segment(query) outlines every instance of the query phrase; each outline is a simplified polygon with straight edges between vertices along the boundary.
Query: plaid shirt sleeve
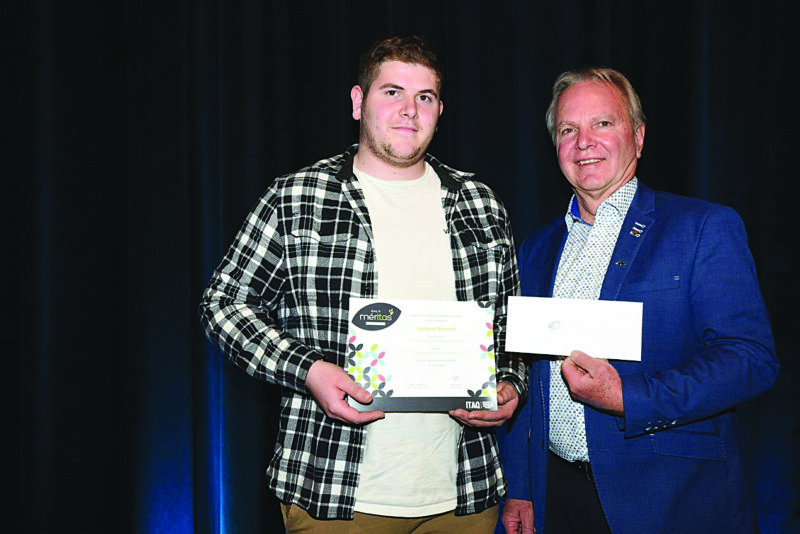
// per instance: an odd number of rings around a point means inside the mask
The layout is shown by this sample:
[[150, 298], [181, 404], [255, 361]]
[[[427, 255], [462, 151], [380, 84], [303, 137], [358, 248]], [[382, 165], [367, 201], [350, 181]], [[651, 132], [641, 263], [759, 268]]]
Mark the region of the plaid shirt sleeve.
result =
[[268, 485], [282, 502], [297, 504], [318, 519], [352, 519], [364, 433], [363, 427], [349, 425], [327, 417], [304, 386], [308, 370], [319, 358], [343, 366], [346, 355], [347, 299], [351, 294], [369, 296], [374, 292], [374, 258], [365, 229], [364, 212], [357, 207], [364, 203], [348, 178], [338, 176], [353, 149], [346, 154], [327, 159], [287, 176], [277, 178], [253, 209], [212, 277], [200, 303], [201, 320], [210, 340], [218, 345], [232, 362], [253, 376], [281, 386], [279, 426], [274, 453], [267, 470]]
[[[300, 300], [287, 298], [287, 289], [297, 286], [301, 277], [325, 276], [325, 273], [302, 272], [296, 267], [297, 261], [288, 254], [289, 242], [305, 242], [304, 235], [313, 232], [312, 228], [304, 229], [292, 224], [300, 220], [292, 215], [299, 211], [310, 211], [300, 206], [310, 198], [341, 195], [341, 186], [314, 166], [293, 175], [276, 179], [248, 216], [227, 253], [215, 271], [201, 301], [200, 308], [201, 318], [208, 337], [219, 346], [232, 362], [253, 376], [296, 391], [306, 393], [305, 380], [309, 369], [314, 362], [325, 357], [325, 349], [330, 347], [316, 341], [319, 336], [311, 335], [298, 339], [296, 333], [309, 323], [308, 306], [288, 304]], [[319, 310], [314, 312], [326, 316], [338, 315], [339, 310]], [[309, 251], [306, 257], [308, 266], [316, 264]], [[337, 338], [336, 334], [328, 334], [323, 339]]]

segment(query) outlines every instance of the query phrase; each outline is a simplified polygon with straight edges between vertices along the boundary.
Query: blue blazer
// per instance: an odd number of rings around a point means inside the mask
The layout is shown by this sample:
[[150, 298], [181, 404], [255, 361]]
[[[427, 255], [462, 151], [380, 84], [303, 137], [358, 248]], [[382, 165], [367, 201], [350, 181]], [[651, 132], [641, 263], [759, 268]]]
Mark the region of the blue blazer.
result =
[[[603, 509], [613, 533], [758, 533], [754, 500], [741, 454], [735, 410], [736, 405], [765, 391], [775, 382], [779, 368], [766, 309], [761, 296], [742, 220], [732, 209], [700, 200], [652, 191], [640, 182], [619, 236], [603, 284], [600, 300], [643, 301], [642, 362], [611, 362], [621, 375], [625, 416], [620, 418], [586, 407], [585, 418], [590, 460]], [[534, 357], [530, 373], [530, 393], [518, 416], [505, 429], [503, 464], [510, 488], [507, 497], [533, 501], [537, 532], [547, 534], [544, 513], [549, 420], [549, 360]], [[563, 218], [553, 221], [521, 245], [520, 256], [522, 294], [551, 297], [558, 263], [567, 234]]]

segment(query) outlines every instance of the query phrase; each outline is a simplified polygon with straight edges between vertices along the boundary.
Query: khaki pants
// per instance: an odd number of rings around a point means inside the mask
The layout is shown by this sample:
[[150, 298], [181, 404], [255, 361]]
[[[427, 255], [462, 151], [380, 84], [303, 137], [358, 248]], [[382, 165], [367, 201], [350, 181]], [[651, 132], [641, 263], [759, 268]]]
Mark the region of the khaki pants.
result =
[[457, 516], [452, 512], [429, 516], [413, 518], [391, 517], [366, 514], [356, 512], [353, 520], [316, 520], [298, 506], [289, 504], [282, 504], [281, 509], [287, 534], [314, 533], [337, 534], [446, 534], [450, 533], [463, 534], [493, 534], [497, 523], [498, 506], [494, 506], [480, 513], [463, 516]]

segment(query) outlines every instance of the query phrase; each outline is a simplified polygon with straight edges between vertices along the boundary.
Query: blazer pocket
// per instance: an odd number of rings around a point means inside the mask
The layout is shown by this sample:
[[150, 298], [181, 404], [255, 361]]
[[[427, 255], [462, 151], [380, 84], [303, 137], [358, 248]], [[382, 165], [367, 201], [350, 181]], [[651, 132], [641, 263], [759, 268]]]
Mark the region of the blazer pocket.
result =
[[622, 290], [626, 294], [631, 294], [648, 293], [662, 291], [679, 290], [683, 283], [680, 275], [675, 275], [671, 278], [668, 278], [628, 281], [623, 284]]
[[673, 429], [658, 432], [650, 436], [652, 440], [654, 452], [659, 455], [721, 461], [725, 460], [725, 451], [723, 441], [719, 436], [709, 433], [680, 430]]

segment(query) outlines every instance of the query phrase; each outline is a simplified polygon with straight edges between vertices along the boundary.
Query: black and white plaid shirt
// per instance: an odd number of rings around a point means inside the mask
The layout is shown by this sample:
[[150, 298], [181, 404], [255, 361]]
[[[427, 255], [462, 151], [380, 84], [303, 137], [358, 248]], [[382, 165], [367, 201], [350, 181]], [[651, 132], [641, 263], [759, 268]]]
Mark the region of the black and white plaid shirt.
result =
[[[364, 444], [365, 429], [327, 418], [304, 384], [311, 365], [320, 358], [344, 367], [348, 326], [347, 308], [349, 296], [376, 297], [376, 262], [371, 240], [371, 225], [362, 190], [352, 171], [356, 144], [344, 154], [326, 159], [292, 174], [277, 178], [250, 214], [212, 278], [199, 307], [206, 333], [236, 365], [252, 375], [281, 386], [280, 428], [274, 455], [267, 470], [269, 485], [283, 503], [295, 503], [318, 519], [353, 518], [354, 496]], [[487, 301], [496, 307], [494, 328], [498, 375], [496, 380], [510, 382], [523, 397], [527, 390], [524, 364], [503, 354], [507, 296], [516, 294], [519, 282], [513, 240], [507, 212], [489, 188], [427, 155], [427, 159], [441, 179], [443, 204], [452, 246], [457, 299]], [[479, 512], [497, 503], [505, 488], [494, 431], [464, 427], [458, 450], [457, 515]]]

